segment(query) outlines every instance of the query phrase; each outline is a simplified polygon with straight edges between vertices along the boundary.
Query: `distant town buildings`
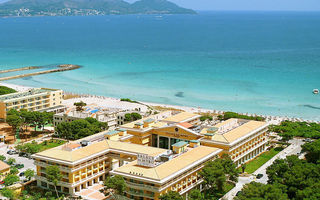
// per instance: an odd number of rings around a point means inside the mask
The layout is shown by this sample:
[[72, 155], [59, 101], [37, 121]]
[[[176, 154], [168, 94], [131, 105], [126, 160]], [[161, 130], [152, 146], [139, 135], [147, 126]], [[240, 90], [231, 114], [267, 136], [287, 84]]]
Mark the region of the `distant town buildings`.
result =
[[18, 110], [25, 109], [31, 111], [48, 111], [53, 112], [64, 109], [64, 106], [62, 106], [63, 95], [63, 91], [59, 90], [43, 88], [35, 88], [24, 92], [19, 92], [3, 95], [0, 96], [0, 119], [6, 120], [6, 114], [10, 109], [14, 109]]

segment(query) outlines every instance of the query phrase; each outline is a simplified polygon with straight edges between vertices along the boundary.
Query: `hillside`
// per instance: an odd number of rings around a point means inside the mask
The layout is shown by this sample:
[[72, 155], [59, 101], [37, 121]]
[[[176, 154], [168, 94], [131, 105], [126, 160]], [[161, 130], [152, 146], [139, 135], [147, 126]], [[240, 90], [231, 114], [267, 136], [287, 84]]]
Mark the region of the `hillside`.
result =
[[121, 0], [12, 0], [0, 4], [0, 16], [62, 16], [85, 15], [99, 15], [122, 14], [192, 14], [196, 13], [193, 10], [187, 9], [177, 6], [177, 5], [166, 0], [141, 0], [131, 4], [125, 1]]

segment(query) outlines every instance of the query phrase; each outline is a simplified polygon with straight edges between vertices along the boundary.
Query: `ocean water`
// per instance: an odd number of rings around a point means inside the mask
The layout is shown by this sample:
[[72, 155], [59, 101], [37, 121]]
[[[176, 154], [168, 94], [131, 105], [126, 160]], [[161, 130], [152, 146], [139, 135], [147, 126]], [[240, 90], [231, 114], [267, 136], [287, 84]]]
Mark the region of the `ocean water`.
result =
[[138, 15], [116, 16], [58, 17], [0, 18], [0, 69], [28, 66], [32, 65], [47, 66], [64, 63], [78, 64], [84, 67], [77, 70], [13, 80], [6, 82], [30, 86], [60, 88], [71, 92], [86, 93], [116, 97], [127, 97], [135, 100], [207, 108], [219, 110], [297, 117], [320, 120], [320, 95], [311, 94], [314, 88], [320, 88], [320, 12], [201, 12], [197, 15]]

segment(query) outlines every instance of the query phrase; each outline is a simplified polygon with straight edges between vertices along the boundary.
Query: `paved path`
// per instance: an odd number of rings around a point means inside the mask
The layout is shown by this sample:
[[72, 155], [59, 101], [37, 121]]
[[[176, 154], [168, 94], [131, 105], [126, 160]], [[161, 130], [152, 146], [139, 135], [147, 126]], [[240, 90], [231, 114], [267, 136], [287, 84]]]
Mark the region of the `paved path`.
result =
[[275, 160], [279, 158], [282, 159], [290, 155], [296, 155], [301, 152], [301, 145], [305, 143], [300, 139], [294, 139], [289, 141], [290, 145], [271, 159], [254, 172], [253, 174], [257, 175], [258, 174], [263, 174], [263, 176], [261, 179], [257, 179], [252, 175], [248, 177], [239, 177], [238, 182], [235, 187], [226, 194], [223, 198], [223, 199], [227, 199], [229, 200], [233, 199], [239, 190], [240, 192], [244, 185], [254, 181], [266, 184], [268, 180], [268, 178], [266, 174], [266, 168], [270, 166]]

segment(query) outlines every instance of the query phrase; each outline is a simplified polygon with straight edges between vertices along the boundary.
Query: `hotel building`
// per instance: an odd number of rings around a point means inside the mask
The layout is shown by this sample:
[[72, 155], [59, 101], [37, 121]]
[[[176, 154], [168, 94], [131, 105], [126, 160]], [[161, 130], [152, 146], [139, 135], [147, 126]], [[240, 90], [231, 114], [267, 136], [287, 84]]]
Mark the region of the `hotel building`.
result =
[[265, 151], [268, 140], [267, 135], [267, 131], [268, 123], [256, 121], [240, 119], [232, 119], [219, 123], [214, 126], [210, 126], [202, 125], [199, 119], [200, 115], [184, 112], [162, 119], [160, 119], [152, 116], [121, 126], [121, 128], [126, 129], [129, 134], [133, 135], [131, 142], [138, 144], [167, 149], [172, 149], [172, 145], [180, 141], [185, 141], [189, 143], [192, 141], [199, 141], [202, 146], [208, 146], [223, 149], [225, 153], [229, 154], [234, 161], [239, 165], [252, 159], [264, 151]]
[[3, 95], [0, 96], [0, 119], [6, 119], [6, 113], [11, 109], [17, 109], [15, 110], [25, 109], [31, 111], [45, 111], [50, 109], [50, 111], [55, 111], [55, 109], [61, 109], [62, 100], [63, 94], [62, 90], [58, 90], [43, 88], [35, 88], [24, 92], [19, 92]]
[[175, 115], [170, 111], [161, 113], [124, 125], [120, 129], [102, 132], [58, 147], [47, 150], [33, 155], [37, 169], [37, 185], [42, 188], [53, 189], [53, 185], [46, 179], [46, 166], [57, 165], [61, 170], [63, 177], [58, 184], [58, 191], [76, 196], [80, 195], [82, 190], [105, 179], [109, 175], [120, 175], [125, 179], [127, 186], [125, 193], [128, 199], [158, 200], [159, 196], [170, 191], [175, 191], [182, 195], [186, 196], [192, 188], [202, 188], [202, 180], [199, 173], [207, 161], [211, 161], [225, 153], [229, 154], [233, 160], [238, 166], [248, 161], [264, 151], [268, 140], [266, 135], [268, 123], [239, 119], [230, 119], [212, 126], [202, 125], [199, 119], [200, 115], [184, 112]]

